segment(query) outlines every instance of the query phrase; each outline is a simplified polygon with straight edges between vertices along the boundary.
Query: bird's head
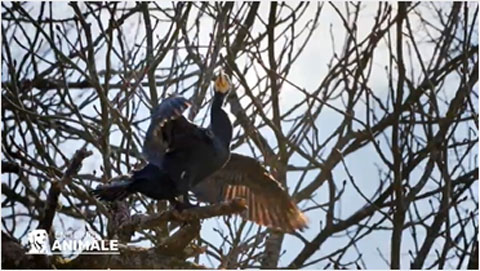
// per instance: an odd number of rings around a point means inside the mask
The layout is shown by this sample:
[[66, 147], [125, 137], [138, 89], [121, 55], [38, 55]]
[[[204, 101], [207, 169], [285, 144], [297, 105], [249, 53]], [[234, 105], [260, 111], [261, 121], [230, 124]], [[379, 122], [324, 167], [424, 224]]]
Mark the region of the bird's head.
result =
[[222, 69], [219, 73], [215, 80], [214, 86], [214, 90], [217, 92], [224, 94], [225, 94], [230, 90], [232, 85], [228, 75], [226, 75]]

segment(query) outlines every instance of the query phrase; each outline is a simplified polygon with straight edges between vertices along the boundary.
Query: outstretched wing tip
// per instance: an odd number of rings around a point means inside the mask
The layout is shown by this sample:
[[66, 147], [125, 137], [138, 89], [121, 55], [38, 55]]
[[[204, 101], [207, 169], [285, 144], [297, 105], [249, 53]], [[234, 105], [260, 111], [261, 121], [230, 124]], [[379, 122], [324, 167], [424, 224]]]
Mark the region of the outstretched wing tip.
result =
[[241, 213], [241, 216], [245, 219], [253, 222], [261, 226], [267, 227], [272, 230], [284, 233], [293, 233], [298, 230], [303, 232], [306, 229], [308, 229], [309, 220], [306, 215], [302, 212], [295, 206], [287, 211], [282, 214], [271, 210], [265, 207], [262, 202], [256, 202], [254, 207], [247, 203], [247, 210]]
[[298, 230], [302, 231], [308, 228], [308, 225], [309, 221], [305, 214], [302, 212], [298, 210], [298, 212], [295, 219], [296, 230]]
[[161, 122], [165, 122], [169, 120], [173, 120], [181, 116], [186, 109], [192, 105], [190, 101], [185, 98], [181, 96], [172, 96], [165, 99], [153, 110], [152, 117], [156, 119]]
[[214, 203], [239, 197], [245, 199], [248, 207], [249, 208], [240, 214], [245, 219], [254, 222], [259, 225], [281, 232], [288, 233], [292, 233], [298, 230], [302, 230], [306, 228], [308, 223], [308, 219], [298, 208], [295, 202], [279, 182], [255, 159], [235, 153], [232, 153], [229, 161], [223, 168], [211, 176], [205, 181], [200, 183], [192, 189], [199, 200]]

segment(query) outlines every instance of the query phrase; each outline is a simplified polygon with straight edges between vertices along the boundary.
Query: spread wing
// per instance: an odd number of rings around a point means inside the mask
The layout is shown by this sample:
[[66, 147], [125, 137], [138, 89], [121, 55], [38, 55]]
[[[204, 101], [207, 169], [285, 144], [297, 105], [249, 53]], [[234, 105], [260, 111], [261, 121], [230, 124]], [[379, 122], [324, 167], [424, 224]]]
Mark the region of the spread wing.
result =
[[181, 114], [192, 104], [186, 99], [180, 96], [170, 97], [164, 100], [157, 106], [153, 110], [151, 118], [151, 122], [146, 134], [143, 149], [143, 154], [148, 161], [160, 167], [164, 154], [168, 151], [172, 150], [180, 146], [185, 147], [192, 142], [189, 138], [191, 139], [193, 134], [197, 133], [198, 128], [193, 124], [184, 118]]
[[213, 203], [232, 199], [238, 197], [246, 199], [248, 204], [248, 210], [241, 214], [243, 218], [271, 228], [285, 232], [294, 232], [295, 230], [305, 228], [307, 223], [306, 217], [297, 207], [295, 203], [284, 189], [281, 184], [270, 175], [261, 164], [254, 159], [246, 156], [232, 153], [230, 160], [223, 168], [195, 186], [192, 191], [199, 201]]

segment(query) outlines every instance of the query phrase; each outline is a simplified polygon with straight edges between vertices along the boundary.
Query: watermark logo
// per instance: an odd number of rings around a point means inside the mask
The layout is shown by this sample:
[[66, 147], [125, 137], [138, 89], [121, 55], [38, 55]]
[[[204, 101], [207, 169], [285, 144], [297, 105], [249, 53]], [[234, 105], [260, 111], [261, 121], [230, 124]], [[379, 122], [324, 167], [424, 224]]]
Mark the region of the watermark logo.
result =
[[48, 232], [42, 229], [39, 229], [28, 232], [28, 236], [29, 250], [26, 254], [47, 255], [53, 255], [58, 254], [62, 255], [67, 254], [78, 254], [101, 255], [116, 255], [120, 254], [118, 247], [118, 240], [100, 240], [92, 233], [87, 228], [86, 232], [70, 231], [64, 233], [56, 232], [53, 242], [50, 242]]
[[28, 240], [30, 248], [30, 249], [27, 254], [51, 254], [48, 234], [45, 230], [41, 229], [37, 229], [32, 231], [28, 233]]

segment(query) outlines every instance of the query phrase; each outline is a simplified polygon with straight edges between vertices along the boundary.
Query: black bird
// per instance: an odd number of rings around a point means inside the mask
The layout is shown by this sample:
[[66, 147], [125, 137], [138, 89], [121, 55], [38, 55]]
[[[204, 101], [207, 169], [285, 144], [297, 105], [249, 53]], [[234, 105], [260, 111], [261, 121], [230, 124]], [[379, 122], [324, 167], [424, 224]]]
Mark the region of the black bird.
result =
[[[231, 86], [228, 77], [221, 71], [215, 82], [214, 88], [215, 92], [211, 109], [211, 123], [209, 128], [200, 128], [184, 118], [181, 114], [191, 105], [184, 97], [169, 97], [153, 109], [150, 125], [147, 132], [143, 148], [143, 154], [149, 163], [143, 169], [133, 172], [129, 180], [121, 182], [116, 182], [93, 190], [93, 194], [103, 200], [111, 201], [124, 198], [132, 193], [139, 192], [149, 197], [159, 200], [167, 199], [179, 208], [184, 208], [192, 206], [188, 200], [188, 191], [194, 186], [219, 169], [228, 161], [230, 154], [230, 143], [232, 136], [232, 126], [227, 115], [221, 108], [225, 97]], [[176, 202], [175, 197], [183, 194], [184, 203]]]
[[[248, 209], [241, 217], [283, 232], [291, 232], [306, 227], [307, 219], [278, 181], [273, 178], [258, 161], [252, 158], [234, 153], [230, 154], [230, 143], [232, 136], [232, 126], [227, 115], [221, 108], [226, 94], [230, 90], [231, 84], [227, 76], [221, 71], [215, 82], [214, 87], [215, 92], [211, 109], [211, 125], [206, 129], [197, 127], [182, 116], [183, 111], [190, 105], [188, 101], [181, 97], [174, 97], [166, 99], [153, 111], [151, 123], [146, 136], [143, 152], [149, 162], [143, 169], [133, 172], [132, 176], [127, 182], [120, 182], [97, 188], [94, 192], [99, 198], [111, 201], [122, 198], [131, 193], [139, 192], [157, 200], [167, 199], [180, 208], [190, 207], [187, 196], [189, 191], [193, 191], [198, 201], [214, 203], [239, 197], [247, 199]], [[174, 198], [179, 195], [183, 195], [185, 203], [179, 203]]]

